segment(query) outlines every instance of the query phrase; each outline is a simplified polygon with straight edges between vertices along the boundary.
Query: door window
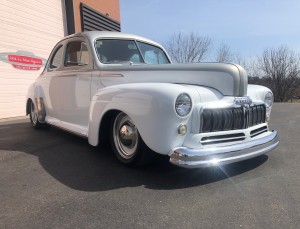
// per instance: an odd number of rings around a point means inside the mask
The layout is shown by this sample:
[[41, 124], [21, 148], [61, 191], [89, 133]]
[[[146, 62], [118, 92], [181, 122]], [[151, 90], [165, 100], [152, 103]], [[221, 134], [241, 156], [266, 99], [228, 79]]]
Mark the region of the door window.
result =
[[86, 44], [83, 42], [77, 41], [79, 42], [70, 42], [67, 47], [65, 63], [65, 66], [69, 67], [70, 66], [81, 66], [88, 65], [89, 63], [89, 53]]

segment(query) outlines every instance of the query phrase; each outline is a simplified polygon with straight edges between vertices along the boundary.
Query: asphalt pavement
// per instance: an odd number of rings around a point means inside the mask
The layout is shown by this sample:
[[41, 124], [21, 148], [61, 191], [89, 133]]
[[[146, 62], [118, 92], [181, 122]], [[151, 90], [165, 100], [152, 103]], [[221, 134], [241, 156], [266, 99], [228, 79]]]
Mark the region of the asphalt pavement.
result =
[[0, 228], [296, 228], [300, 228], [300, 104], [277, 104], [273, 108], [270, 127], [279, 131], [281, 145], [270, 154], [220, 168], [198, 169], [183, 169], [169, 164], [168, 157], [160, 156], [149, 166], [134, 169], [125, 167], [115, 160], [109, 148], [91, 147], [86, 140], [56, 128], [40, 131], [35, 130], [30, 126], [29, 119], [20, 118], [0, 121]]

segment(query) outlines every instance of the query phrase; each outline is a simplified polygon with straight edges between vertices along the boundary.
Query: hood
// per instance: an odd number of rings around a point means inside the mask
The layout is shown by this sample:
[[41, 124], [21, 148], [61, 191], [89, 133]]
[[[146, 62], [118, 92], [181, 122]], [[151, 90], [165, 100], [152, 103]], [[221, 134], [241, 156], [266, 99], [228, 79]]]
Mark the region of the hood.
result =
[[225, 96], [245, 96], [247, 93], [247, 86], [248, 82], [246, 72], [241, 66], [233, 64], [213, 63], [199, 63], [197, 64], [176, 64], [154, 65], [127, 65], [115, 64], [103, 65], [99, 66], [102, 85], [106, 87], [119, 84], [132, 83], [162, 82], [167, 83], [185, 84], [209, 87], [218, 91]]
[[212, 88], [208, 87], [193, 85], [180, 84], [183, 86], [189, 89], [196, 91], [199, 96], [199, 102], [213, 102], [218, 101], [223, 98], [224, 98], [222, 94], [218, 91]]

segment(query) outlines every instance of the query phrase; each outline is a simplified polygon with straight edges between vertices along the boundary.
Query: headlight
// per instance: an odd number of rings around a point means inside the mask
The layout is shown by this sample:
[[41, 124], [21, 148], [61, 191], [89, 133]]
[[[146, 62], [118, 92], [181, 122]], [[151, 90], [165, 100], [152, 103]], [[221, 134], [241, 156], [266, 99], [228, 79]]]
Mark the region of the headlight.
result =
[[265, 104], [267, 108], [271, 107], [273, 104], [273, 96], [272, 92], [268, 92], [265, 96]]
[[188, 94], [182, 93], [184, 94], [181, 94], [177, 97], [175, 105], [175, 109], [178, 115], [182, 117], [188, 115], [190, 112], [192, 108], [192, 102], [190, 96]]

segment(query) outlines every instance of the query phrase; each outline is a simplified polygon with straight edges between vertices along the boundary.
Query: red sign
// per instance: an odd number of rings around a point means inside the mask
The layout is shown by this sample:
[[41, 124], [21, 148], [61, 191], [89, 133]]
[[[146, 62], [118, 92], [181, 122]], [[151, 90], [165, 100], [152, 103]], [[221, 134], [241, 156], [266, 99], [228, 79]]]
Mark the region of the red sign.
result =
[[[12, 54], [8, 55], [8, 61], [10, 62], [21, 63], [19, 64], [12, 64], [13, 67], [18, 69], [27, 70], [39, 70], [43, 63], [42, 64], [42, 59], [25, 56], [11, 55]], [[20, 64], [36, 65], [38, 66], [27, 66], [21, 65]]]
[[0, 53], [0, 60], [7, 63], [11, 64], [14, 68], [22, 70], [40, 70], [41, 66], [42, 68], [46, 62], [46, 60], [42, 58], [36, 56], [32, 53], [20, 51], [18, 51], [14, 53]]
[[12, 54], [8, 55], [8, 60], [11, 62], [16, 62], [25, 64], [36, 65], [40, 65], [41, 67], [42, 63], [42, 59], [36, 58], [26, 56], [10, 55]]
[[25, 70], [38, 70], [41, 68], [39, 67], [24, 66], [20, 65], [12, 64], [13, 67], [18, 69]]

